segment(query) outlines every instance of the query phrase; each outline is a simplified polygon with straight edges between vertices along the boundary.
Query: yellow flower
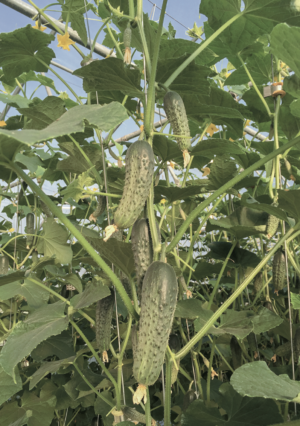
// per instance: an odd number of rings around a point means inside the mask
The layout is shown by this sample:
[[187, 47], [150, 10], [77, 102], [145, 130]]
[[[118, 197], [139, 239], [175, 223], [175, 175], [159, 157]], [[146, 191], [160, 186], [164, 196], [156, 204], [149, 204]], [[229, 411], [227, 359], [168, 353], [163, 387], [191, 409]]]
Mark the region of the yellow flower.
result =
[[97, 191], [97, 188], [93, 188], [93, 191]]
[[10, 229], [9, 230], [10, 234], [11, 233], [15, 231], [15, 230], [16, 229], [12, 228]]
[[249, 126], [250, 122], [250, 120], [246, 120], [245, 125], [244, 123], [244, 127]]
[[200, 170], [203, 171], [203, 173], [202, 177], [204, 177], [210, 174], [210, 169], [209, 167], [205, 167]]
[[36, 21], [35, 22], [35, 26], [32, 26], [32, 28], [37, 29], [43, 32], [44, 31], [48, 28], [41, 25], [39, 26], [38, 20]]
[[6, 122], [4, 121], [0, 121], [0, 127], [2, 127], [6, 126]]
[[144, 125], [141, 125], [140, 128], [140, 129], [142, 133], [144, 129]]
[[131, 63], [131, 51], [130, 47], [126, 47], [125, 50], [124, 59], [124, 63], [128, 64], [129, 66]]
[[170, 161], [170, 164], [169, 164], [172, 169], [176, 168], [175, 167], [175, 163], [172, 161]]
[[163, 198], [163, 199], [160, 200], [160, 204], [164, 205], [167, 201], [167, 200]]
[[225, 74], [226, 79], [232, 74], [228, 72]]
[[207, 128], [206, 133], [209, 133], [211, 137], [215, 132], [217, 132], [219, 130], [212, 122]]
[[229, 138], [229, 141], [233, 142], [235, 141], [231, 138]]
[[69, 34], [70, 33], [67, 33], [63, 35], [58, 34], [57, 37], [58, 43], [57, 47], [61, 47], [65, 50], [71, 51], [70, 50], [69, 46], [75, 44], [75, 42], [70, 39]]

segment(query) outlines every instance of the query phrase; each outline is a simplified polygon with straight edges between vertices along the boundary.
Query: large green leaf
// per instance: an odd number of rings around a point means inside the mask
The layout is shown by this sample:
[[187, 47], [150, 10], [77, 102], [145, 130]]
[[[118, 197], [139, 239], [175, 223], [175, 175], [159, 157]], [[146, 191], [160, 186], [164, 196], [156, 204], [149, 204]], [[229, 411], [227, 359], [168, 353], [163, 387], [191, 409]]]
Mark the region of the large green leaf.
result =
[[[242, 98], [246, 103], [252, 114], [255, 121], [259, 123], [263, 123], [271, 121], [264, 105], [254, 88], [250, 88], [252, 89], [246, 91], [243, 95]], [[267, 97], [269, 98], [265, 98], [265, 100], [271, 110], [274, 106], [274, 102], [272, 97]], [[262, 86], [258, 86], [258, 90], [263, 94], [263, 88]]]
[[1, 102], [14, 107], [26, 108], [27, 107], [32, 103], [32, 100], [28, 100], [28, 99], [22, 96], [18, 95], [12, 95], [8, 94], [0, 93], [0, 100]]
[[[160, 44], [159, 55], [160, 59], [168, 59], [177, 58], [182, 56], [186, 54], [192, 54], [199, 46], [198, 44], [192, 41], [184, 39], [180, 39], [176, 38], [177, 39], [168, 40], [162, 39]], [[195, 63], [200, 65], [204, 65], [207, 63], [209, 63], [217, 57], [217, 56], [213, 51], [208, 48], [206, 48], [202, 53], [195, 58]]]
[[284, 90], [295, 98], [300, 98], [300, 78], [295, 74], [292, 75], [284, 78], [284, 84], [283, 88]]
[[282, 375], [278, 376], [270, 370], [265, 362], [261, 361], [257, 361], [255, 362], [247, 363], [236, 370], [231, 377], [231, 384], [238, 393], [244, 396], [270, 398], [289, 402], [294, 401], [299, 402], [300, 387], [300, 383], [292, 380], [286, 375]]
[[20, 295], [24, 297], [30, 307], [34, 308], [38, 308], [42, 305], [46, 304], [49, 298], [49, 292], [38, 286], [38, 285], [27, 279], [25, 279], [24, 284], [18, 281], [7, 284], [0, 287], [0, 299], [7, 300], [17, 295]]
[[53, 96], [48, 96], [43, 100], [29, 107], [18, 108], [19, 112], [29, 118], [30, 120], [29, 124], [26, 124], [26, 129], [33, 129], [40, 130], [45, 128], [58, 119], [66, 112], [65, 105], [64, 101], [60, 98]]
[[236, 154], [240, 154], [240, 155], [244, 154], [244, 150], [238, 145], [225, 139], [217, 139], [212, 138], [199, 142], [192, 150], [192, 156], [202, 156], [207, 157], [211, 159], [216, 155]]
[[236, 163], [227, 157], [222, 156], [218, 156], [214, 158], [213, 162], [210, 166], [209, 182], [212, 184], [215, 189], [217, 189], [233, 178], [237, 171], [236, 167]]
[[108, 131], [128, 118], [125, 108], [121, 104], [114, 102], [111, 103], [103, 106], [99, 105], [85, 105], [77, 106], [69, 110], [53, 123], [44, 129], [40, 130], [22, 130], [17, 132], [5, 130], [0, 127], [0, 134], [17, 141], [29, 145], [47, 140], [56, 138], [62, 136], [84, 131], [85, 121], [86, 119], [91, 125], [95, 126], [104, 131]]
[[1, 352], [0, 359], [0, 363], [4, 371], [11, 376], [14, 377], [14, 368], [23, 358], [29, 355], [34, 348], [41, 342], [51, 336], [61, 333], [68, 326], [68, 318], [64, 315], [65, 303], [60, 301], [54, 304], [44, 306], [35, 311], [23, 322], [18, 323], [10, 335], [8, 336], [7, 341]]
[[86, 9], [87, 5], [84, 0], [59, 0], [59, 2], [62, 6], [62, 18], [65, 22], [68, 18], [72, 28], [72, 29], [76, 31], [81, 39], [86, 46], [87, 42], [87, 34], [85, 21], [85, 17]]
[[9, 402], [5, 404], [1, 411], [1, 422], [2, 426], [20, 426], [27, 425], [28, 420], [32, 417], [32, 410], [28, 410], [24, 411], [23, 409], [19, 407], [19, 405], [17, 401], [13, 401], [15, 402]]
[[183, 200], [190, 197], [197, 195], [201, 192], [199, 186], [197, 185], [191, 185], [185, 188], [173, 187], [167, 187], [159, 185], [155, 187], [155, 198], [159, 199], [159, 200], [163, 197], [164, 197], [168, 198], [169, 202], [173, 202], [177, 200]]
[[140, 72], [136, 69], [129, 69], [128, 67], [124, 67], [124, 63], [121, 59], [113, 58], [108, 58], [104, 60], [95, 61], [84, 67], [74, 71], [73, 74], [84, 78], [83, 85], [84, 90], [88, 92], [99, 91], [99, 97], [101, 97], [101, 92], [114, 91], [120, 91], [125, 95], [127, 95], [141, 98], [143, 96], [141, 91], [140, 82]]
[[257, 211], [250, 208], [244, 207], [238, 207], [232, 214], [227, 217], [222, 217], [217, 220], [209, 219], [206, 229], [208, 233], [213, 230], [225, 230], [236, 235], [236, 238], [239, 239], [258, 234], [265, 232], [267, 221], [269, 216], [267, 212], [261, 211]]
[[101, 299], [105, 298], [111, 294], [110, 288], [100, 280], [93, 279], [92, 281], [87, 284], [85, 290], [80, 294], [74, 296], [71, 300], [71, 305], [76, 309], [81, 309], [89, 306]]
[[[73, 142], [63, 142], [59, 144], [63, 150], [69, 154], [69, 156], [61, 161], [58, 162], [56, 166], [57, 170], [60, 170], [69, 173], [73, 173], [80, 174], [91, 169], [90, 165], [76, 146]], [[82, 149], [87, 156], [90, 160], [93, 165], [95, 165], [96, 169], [99, 170], [103, 168], [102, 154], [100, 146], [94, 144], [90, 144], [82, 147]]]
[[154, 134], [153, 143], [153, 147], [154, 153], [160, 157], [161, 157], [162, 161], [176, 160], [176, 162], [182, 160], [182, 152], [179, 148], [176, 142], [173, 141], [167, 138], [166, 136]]
[[[255, 268], [259, 264], [260, 260], [258, 256], [254, 253], [247, 250], [235, 247], [230, 257], [228, 264], [232, 267], [236, 267], [240, 266], [251, 267]], [[232, 243], [226, 242], [213, 242], [208, 244], [211, 251], [206, 255], [207, 258], [211, 258], [220, 259], [224, 260], [227, 256], [232, 246]]]
[[199, 300], [195, 299], [187, 299], [185, 300], [181, 300], [177, 302], [175, 313], [175, 317], [179, 317], [191, 319], [195, 319], [199, 317], [203, 318], [207, 320], [213, 315], [213, 312], [209, 310], [205, 310], [202, 306], [203, 303]]
[[298, 191], [290, 191], [278, 190], [278, 204], [280, 208], [284, 210], [289, 214], [297, 221], [299, 221], [300, 217], [300, 200]]
[[[17, 77], [24, 72], [32, 71], [43, 72], [48, 72], [47, 64], [49, 66], [51, 61], [55, 56], [54, 52], [47, 45], [54, 40], [54, 36], [50, 34], [46, 34], [40, 31], [33, 29], [31, 25], [27, 25], [27, 26], [9, 33], [0, 33], [0, 63], [6, 76], [13, 78]], [[45, 65], [39, 61], [44, 61]]]
[[19, 162], [26, 166], [27, 169], [32, 173], [37, 173], [38, 177], [42, 176], [45, 170], [43, 162], [42, 162], [38, 156], [27, 156], [23, 154], [19, 153], [17, 153], [15, 157], [15, 162]]
[[48, 374], [51, 373], [51, 374], [55, 373], [62, 367], [67, 367], [71, 364], [72, 364], [75, 359], [75, 356], [73, 356], [68, 358], [59, 360], [58, 361], [48, 362], [45, 363], [31, 376], [29, 390], [33, 389], [39, 382], [41, 380]]
[[[223, 265], [222, 263], [217, 263], [199, 262], [195, 270], [195, 276], [200, 280], [207, 277], [211, 277], [216, 274], [218, 275]], [[226, 268], [225, 271], [226, 273]]]
[[[250, 202], [249, 198], [248, 200], [243, 202], [243, 199], [242, 202], [243, 204], [249, 206], [250, 210], [256, 210], [262, 212], [266, 212], [267, 214], [275, 216], [282, 220], [288, 221], [288, 218], [284, 211], [275, 206], [263, 203], [254, 202]], [[254, 201], [254, 200], [250, 200], [252, 201]]]
[[[271, 81], [271, 56], [263, 53], [259, 53], [251, 56], [247, 61], [247, 67], [250, 73], [256, 84], [266, 84]], [[228, 78], [226, 79], [225, 84], [230, 86], [237, 85], [248, 84], [249, 78], [243, 66], [240, 66], [236, 71], [232, 72]]]
[[25, 272], [26, 271], [9, 271], [9, 273], [0, 277], [0, 286], [2, 286], [6, 284], [12, 283], [21, 279], [24, 278]]
[[295, 27], [291, 27], [285, 23], [283, 23], [276, 26], [271, 33], [271, 50], [275, 55], [279, 59], [286, 63], [295, 73], [300, 78], [300, 47], [299, 49], [300, 41], [300, 28]]
[[290, 104], [290, 108], [291, 114], [295, 117], [300, 118], [300, 100], [298, 99], [294, 101]]
[[31, 352], [31, 356], [35, 361], [39, 362], [49, 357], [54, 355], [61, 359], [70, 357], [74, 355], [72, 344], [72, 338], [71, 334], [64, 330], [62, 333], [56, 336], [49, 337], [49, 338], [41, 343]]
[[39, 238], [37, 249], [39, 253], [44, 253], [45, 256], [51, 257], [55, 255], [56, 262], [58, 263], [67, 264], [71, 262], [73, 254], [72, 250], [70, 246], [67, 242], [69, 235], [67, 230], [61, 224], [57, 224], [53, 218], [47, 218], [43, 225], [43, 230], [44, 232], [42, 238]]
[[16, 366], [14, 373], [15, 380], [14, 382], [13, 378], [4, 371], [1, 365], [0, 366], [0, 405], [4, 403], [16, 393], [20, 391], [22, 388], [22, 382], [21, 377], [20, 377], [18, 368]]

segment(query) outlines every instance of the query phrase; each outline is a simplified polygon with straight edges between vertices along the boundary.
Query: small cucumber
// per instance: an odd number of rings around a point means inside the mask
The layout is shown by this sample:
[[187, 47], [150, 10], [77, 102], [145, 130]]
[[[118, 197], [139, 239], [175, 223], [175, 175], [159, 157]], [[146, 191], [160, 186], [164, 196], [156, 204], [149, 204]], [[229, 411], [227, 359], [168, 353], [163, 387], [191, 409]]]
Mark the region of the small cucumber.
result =
[[273, 260], [273, 281], [274, 291], [278, 296], [278, 291], [282, 290], [284, 287], [286, 273], [285, 254], [279, 249], [275, 254]]
[[294, 360], [298, 365], [298, 362], [300, 354], [300, 328], [297, 328], [293, 342], [294, 344], [294, 351], [295, 349], [294, 356]]
[[165, 94], [164, 100], [164, 109], [168, 119], [172, 127], [174, 135], [180, 136], [176, 138], [179, 147], [183, 152], [184, 163], [184, 167], [186, 167], [190, 160], [190, 156], [188, 152], [191, 146], [190, 135], [190, 131], [188, 121], [184, 104], [182, 99], [180, 95], [174, 91], [170, 91]]
[[123, 193], [118, 207], [114, 215], [114, 225], [107, 226], [105, 230], [106, 234], [105, 242], [118, 229], [123, 229], [128, 228], [134, 224], [141, 212], [144, 206], [148, 196], [152, 182], [152, 178], [154, 171], [154, 156], [152, 148], [146, 141], [138, 140], [131, 145], [126, 154], [125, 161], [125, 181]]
[[38, 253], [35, 251], [33, 251], [32, 256], [32, 262], [33, 264], [37, 263], [39, 259], [38, 257]]
[[47, 217], [51, 217], [53, 216], [51, 211], [47, 205], [41, 200], [40, 201], [40, 207], [42, 211]]
[[109, 349], [111, 338], [111, 326], [113, 310], [114, 302], [114, 295], [112, 292], [110, 295], [98, 301], [96, 307], [96, 319], [95, 323], [96, 339], [97, 346], [99, 350], [102, 354], [103, 362], [108, 362], [108, 358], [107, 351]]
[[247, 340], [249, 345], [250, 350], [253, 352], [257, 351], [257, 347], [256, 338], [255, 334], [252, 332], [247, 336]]
[[169, 345], [170, 349], [176, 353], [181, 349], [181, 345], [179, 337], [177, 334], [170, 334], [169, 339]]
[[195, 391], [191, 390], [188, 390], [184, 396], [183, 401], [183, 411], [186, 411], [189, 406], [197, 397]]
[[[124, 415], [125, 419], [125, 420], [130, 421], [136, 424], [139, 423], [146, 424], [146, 418], [145, 414], [141, 413], [135, 409], [130, 407], [124, 406], [126, 407], [122, 407], [122, 411]], [[151, 421], [151, 425], [154, 426], [156, 425], [156, 422], [153, 418]]]
[[131, 36], [132, 32], [130, 26], [130, 25], [124, 30], [123, 39], [125, 49], [124, 58], [124, 62], [129, 65], [130, 65], [131, 61]]
[[234, 335], [231, 339], [230, 343], [230, 347], [232, 355], [232, 363], [233, 367], [235, 370], [240, 367], [241, 367], [242, 363], [242, 351], [240, 346], [235, 336]]
[[262, 289], [263, 283], [263, 279], [262, 272], [257, 273], [254, 279], [254, 289], [255, 293], [257, 293]]
[[178, 286], [175, 271], [170, 265], [160, 261], [155, 261], [149, 267], [145, 275], [143, 282], [142, 290], [141, 309], [139, 325], [139, 336], [136, 350], [134, 355], [133, 374], [139, 385], [133, 397], [133, 402], [138, 405], [146, 395], [146, 387], [155, 383], [160, 375], [162, 366], [164, 361], [165, 353], [172, 325], [177, 299]]
[[6, 275], [8, 273], [9, 267], [9, 258], [5, 255], [1, 255], [0, 258], [0, 275]]
[[33, 213], [28, 213], [26, 217], [26, 234], [31, 234], [26, 236], [26, 248], [29, 249], [33, 242], [34, 236], [34, 227], [35, 217]]
[[95, 211], [89, 216], [89, 220], [92, 221], [96, 222], [98, 217], [105, 211], [106, 205], [106, 197], [101, 195], [98, 195], [97, 198], [97, 205]]
[[280, 219], [275, 216], [269, 214], [267, 222], [266, 229], [267, 238], [269, 239], [273, 237], [277, 231], [280, 220]]

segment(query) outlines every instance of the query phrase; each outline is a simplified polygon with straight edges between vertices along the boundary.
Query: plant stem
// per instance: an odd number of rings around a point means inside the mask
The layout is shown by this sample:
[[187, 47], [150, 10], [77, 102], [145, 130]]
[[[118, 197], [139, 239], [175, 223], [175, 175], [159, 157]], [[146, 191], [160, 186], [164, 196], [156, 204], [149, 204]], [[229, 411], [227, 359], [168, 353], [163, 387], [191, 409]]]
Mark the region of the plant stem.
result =
[[151, 63], [150, 56], [146, 39], [143, 27], [143, 0], [137, 0], [137, 14], [136, 18], [140, 35], [143, 48], [143, 52], [145, 56], [146, 61], [147, 73], [150, 77], [151, 73]]
[[191, 340], [175, 355], [176, 359], [180, 359], [184, 357], [191, 349], [208, 331], [210, 327], [214, 325], [217, 320], [243, 291], [247, 286], [253, 279], [258, 272], [266, 265], [269, 260], [281, 245], [292, 235], [296, 228], [291, 228], [277, 243], [264, 258], [258, 265], [248, 276], [244, 281], [235, 291], [223, 304], [211, 317], [202, 328], [199, 332], [195, 334]]
[[[275, 150], [279, 148], [278, 127], [279, 112], [280, 112], [281, 97], [277, 95], [276, 102], [276, 106], [274, 120], [274, 148]], [[277, 190], [280, 189], [280, 175], [281, 177], [280, 168], [280, 156], [276, 156], [274, 165], [275, 167], [275, 186], [276, 200], [277, 198]]]
[[299, 136], [294, 139], [276, 150], [267, 155], [249, 167], [222, 186], [200, 204], [197, 208], [192, 211], [184, 222], [178, 230], [174, 238], [166, 250], [167, 253], [172, 250], [179, 242], [184, 234], [186, 230], [193, 221], [193, 220], [197, 218], [202, 211], [212, 203], [217, 198], [222, 194], [235, 185], [250, 174], [269, 161], [286, 150], [300, 142], [300, 138]]
[[128, 0], [129, 6], [129, 14], [132, 20], [134, 20], [135, 16], [135, 14], [134, 1], [132, 0]]
[[211, 373], [212, 369], [213, 359], [215, 348], [215, 342], [213, 341], [211, 349], [209, 364], [207, 380], [207, 400], [209, 404], [210, 402], [210, 391], [211, 377]]
[[227, 28], [240, 17], [243, 16], [244, 12], [241, 12], [234, 16], [224, 24], [213, 34], [206, 40], [200, 44], [199, 48], [184, 61], [173, 73], [166, 81], [164, 84], [168, 88], [173, 82], [186, 67], [214, 40]]
[[146, 422], [146, 426], [151, 426], [152, 422], [151, 413], [150, 396], [149, 392], [149, 388], [147, 385], [147, 391], [146, 389], [147, 395], [147, 401], [145, 405], [145, 410]]
[[64, 214], [58, 206], [44, 193], [40, 187], [36, 185], [28, 175], [15, 163], [10, 163], [11, 169], [25, 181], [32, 190], [33, 192], [37, 194], [40, 198], [58, 218], [68, 229], [83, 247], [101, 268], [105, 274], [109, 277], [119, 293], [129, 313], [130, 313], [137, 321], [139, 317], [132, 304], [130, 299], [125, 290], [121, 282], [111, 269], [106, 263], [92, 247], [86, 240], [80, 232]]
[[165, 392], [164, 413], [164, 426], [171, 426], [171, 379], [172, 365], [172, 361], [168, 353], [166, 353], [165, 360], [166, 365], [165, 372]]
[[122, 59], [124, 58], [124, 56], [117, 41], [116, 41], [112, 32], [108, 23], [107, 22], [106, 27], [111, 38], [115, 46], [115, 47]]

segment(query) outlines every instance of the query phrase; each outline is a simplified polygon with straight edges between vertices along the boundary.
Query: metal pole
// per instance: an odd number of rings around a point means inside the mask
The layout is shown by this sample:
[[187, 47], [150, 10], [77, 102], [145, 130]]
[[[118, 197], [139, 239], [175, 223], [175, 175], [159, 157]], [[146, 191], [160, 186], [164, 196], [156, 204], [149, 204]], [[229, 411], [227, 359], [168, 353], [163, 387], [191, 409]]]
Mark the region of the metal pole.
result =
[[[0, 0], [0, 4], [1, 3], [17, 11], [30, 18], [31, 18], [38, 14], [36, 9], [30, 5], [27, 4], [21, 0]], [[93, 40], [88, 39], [86, 47], [76, 31], [75, 32], [70, 26], [68, 30], [71, 39], [77, 43], [89, 49], [92, 47]], [[105, 58], [111, 51], [111, 50], [103, 46], [98, 43], [96, 43], [94, 48], [94, 52]], [[58, 27], [64, 32], [65, 31], [65, 27], [64, 23], [60, 22], [49, 15], [47, 15], [53, 22]], [[41, 15], [41, 20], [42, 24], [46, 24], [49, 22]], [[49, 23], [47, 27], [54, 29]], [[110, 56], [116, 56], [113, 52]]]

